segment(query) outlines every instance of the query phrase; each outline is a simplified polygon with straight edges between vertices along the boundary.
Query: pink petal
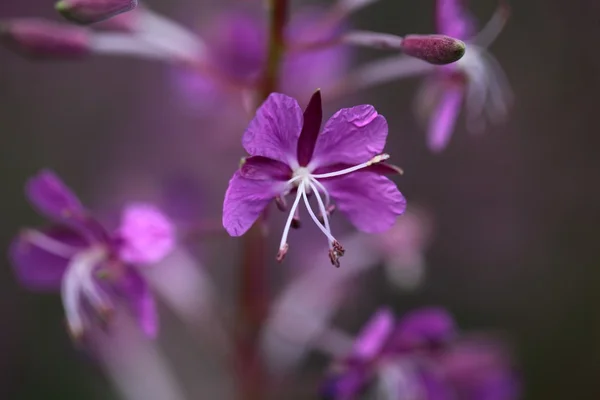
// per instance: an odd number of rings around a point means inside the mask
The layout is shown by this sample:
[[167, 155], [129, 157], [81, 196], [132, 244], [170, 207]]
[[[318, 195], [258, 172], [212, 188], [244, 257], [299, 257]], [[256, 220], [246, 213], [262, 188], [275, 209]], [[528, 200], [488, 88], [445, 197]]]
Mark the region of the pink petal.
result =
[[463, 91], [461, 86], [453, 86], [443, 91], [443, 96], [438, 104], [434, 113], [431, 118], [428, 134], [428, 147], [434, 152], [440, 152], [446, 147], [450, 139], [455, 126], [456, 120], [460, 112], [463, 98]]
[[468, 39], [473, 35], [474, 29], [472, 18], [464, 8], [464, 0], [437, 0], [436, 14], [437, 24], [437, 29], [438, 33], [443, 34], [464, 40]]
[[78, 198], [63, 182], [53, 171], [47, 170], [42, 170], [36, 175], [29, 179], [26, 184], [25, 189], [28, 200], [32, 203], [37, 210], [45, 216], [57, 222], [69, 222], [74, 219], [82, 220], [85, 210]]
[[310, 100], [303, 114], [303, 127], [299, 139], [297, 147], [297, 158], [300, 165], [305, 166], [309, 163], [312, 157], [316, 143], [320, 130], [323, 115], [321, 94], [320, 90], [317, 90], [310, 99]]
[[143, 277], [133, 268], [128, 268], [121, 281], [118, 282], [118, 287], [128, 302], [130, 307], [138, 322], [139, 327], [146, 336], [150, 338], [156, 337], [158, 330], [158, 315], [153, 297], [147, 284]]
[[[70, 260], [67, 256], [61, 256], [51, 253], [32, 242], [26, 233], [15, 238], [10, 247], [9, 253], [9, 257], [14, 269], [16, 275], [21, 284], [32, 290], [50, 291], [59, 290], [61, 285], [62, 278], [65, 271]], [[84, 249], [86, 244], [79, 234], [65, 228], [54, 228], [41, 233], [62, 244], [76, 248]]]
[[386, 343], [394, 327], [394, 315], [389, 309], [383, 308], [375, 313], [361, 330], [355, 342], [353, 351], [353, 355], [362, 360], [369, 360], [375, 357]]
[[431, 307], [413, 311], [402, 318], [394, 334], [393, 344], [397, 349], [404, 350], [411, 350], [417, 348], [433, 348], [450, 340], [457, 334], [457, 328], [451, 315], [445, 309]]
[[253, 156], [245, 159], [239, 171], [241, 176], [248, 179], [259, 180], [281, 180], [286, 181], [292, 177], [292, 171], [288, 165], [271, 159], [259, 156]]
[[222, 219], [224, 227], [231, 236], [241, 236], [250, 228], [271, 200], [281, 193], [284, 188], [284, 182], [271, 180], [260, 180], [244, 178], [238, 170], [233, 176], [229, 183], [224, 202]]
[[295, 164], [297, 144], [303, 124], [303, 113], [295, 99], [282, 94], [272, 93], [258, 109], [254, 118], [250, 123], [242, 139], [243, 146], [250, 155], [267, 157], [288, 164]]
[[314, 151], [313, 158], [309, 165], [319, 167], [338, 163], [357, 164], [365, 162], [383, 151], [388, 133], [387, 121], [370, 105], [362, 105], [349, 108], [341, 109], [328, 120], [322, 132], [319, 136]]
[[358, 171], [338, 178], [321, 180], [336, 203], [338, 209], [346, 215], [356, 228], [367, 233], [382, 233], [392, 227], [399, 215], [403, 214], [406, 208], [406, 200], [393, 182], [386, 177], [373, 172]]
[[123, 242], [120, 252], [120, 258], [126, 262], [136, 264], [150, 264], [155, 263], [163, 259], [167, 254], [171, 252], [175, 244], [175, 229], [170, 219], [163, 214], [160, 210], [151, 204], [139, 203], [134, 203], [129, 205], [124, 209], [119, 230], [119, 236]]

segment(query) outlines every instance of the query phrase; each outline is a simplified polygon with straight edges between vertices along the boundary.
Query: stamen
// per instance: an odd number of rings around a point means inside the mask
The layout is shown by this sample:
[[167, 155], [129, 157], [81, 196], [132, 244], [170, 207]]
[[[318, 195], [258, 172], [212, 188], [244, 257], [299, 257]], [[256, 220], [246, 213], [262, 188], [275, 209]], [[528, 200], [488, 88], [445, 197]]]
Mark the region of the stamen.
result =
[[299, 204], [301, 198], [304, 194], [304, 184], [302, 181], [297, 190], [297, 194], [287, 219], [282, 236], [279, 247], [280, 249], [277, 258], [278, 261], [282, 260], [286, 253], [288, 248], [287, 239], [292, 222], [295, 215], [295, 212]]
[[323, 217], [323, 221], [324, 225], [327, 230], [327, 231], [331, 232], [331, 230], [328, 217], [326, 208], [319, 193], [319, 192], [315, 186], [311, 181], [315, 181], [317, 180], [312, 179], [308, 181], [311, 188], [311, 190], [315, 193], [321, 214]]
[[325, 235], [331, 243], [336, 241], [336, 239], [331, 235], [330, 231], [325, 228], [320, 222], [317, 217], [314, 213], [311, 207], [307, 196], [305, 191], [303, 191], [302, 196], [303, 194], [304, 201], [309, 214], [315, 223], [319, 228]]
[[23, 232], [23, 236], [31, 243], [49, 253], [66, 258], [70, 258], [82, 249], [65, 244], [37, 230], [27, 230]]
[[98, 288], [93, 281], [92, 273], [95, 266], [106, 257], [106, 250], [103, 248], [92, 248], [74, 255], [66, 270], [62, 280], [61, 289], [61, 293], [69, 330], [75, 339], [79, 338], [83, 334], [85, 317], [82, 313], [81, 302], [82, 293], [85, 294], [94, 308], [103, 316], [107, 315], [112, 308], [108, 299]]
[[289, 246], [286, 242], [285, 245], [281, 248], [279, 250], [276, 257], [276, 261], [278, 262], [282, 262], [285, 257], [286, 253], [287, 254], [289, 247]]
[[321, 174], [314, 174], [310, 176], [313, 178], [319, 178], [317, 179], [328, 178], [338, 176], [350, 173], [370, 166], [377, 163], [387, 160], [390, 156], [384, 153], [374, 157], [370, 160], [364, 163], [348, 168], [342, 170], [329, 173]]
[[291, 227], [294, 229], [299, 229], [301, 226], [301, 222], [299, 214], [299, 208], [297, 208], [292, 221]]
[[330, 249], [329, 252], [329, 257], [332, 264], [333, 265], [337, 268], [341, 267], [340, 266], [339, 258], [339, 254], [333, 249]]
[[311, 182], [317, 186], [325, 196], [325, 205], [328, 209], [332, 207], [330, 204], [331, 202], [330, 196], [325, 186], [311, 176]]

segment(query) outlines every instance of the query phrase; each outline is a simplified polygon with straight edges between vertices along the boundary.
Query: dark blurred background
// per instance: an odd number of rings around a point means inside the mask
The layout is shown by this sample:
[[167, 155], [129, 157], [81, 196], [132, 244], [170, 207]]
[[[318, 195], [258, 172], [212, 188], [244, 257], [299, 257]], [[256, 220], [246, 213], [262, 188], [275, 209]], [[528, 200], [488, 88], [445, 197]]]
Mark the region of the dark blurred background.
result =
[[[475, 137], [467, 133], [461, 120], [448, 149], [440, 155], [431, 154], [410, 110], [419, 79], [399, 81], [354, 97], [375, 106], [390, 121], [390, 151], [406, 172], [399, 186], [408, 199], [425, 206], [436, 214], [437, 233], [428, 253], [428, 280], [420, 291], [413, 294], [397, 294], [377, 275], [368, 279], [373, 291], [401, 312], [418, 306], [436, 304], [449, 308], [464, 329], [491, 329], [504, 332], [514, 345], [524, 377], [526, 399], [600, 399], [598, 377], [600, 373], [600, 279], [598, 247], [600, 219], [600, 128], [597, 96], [600, 91], [600, 56], [596, 40], [600, 35], [600, 3], [593, 1], [513, 1], [511, 20], [492, 48], [514, 87], [516, 101], [507, 123], [496, 126]], [[181, 168], [177, 163], [169, 164], [161, 155], [161, 140], [186, 140], [201, 150], [206, 132], [170, 98], [164, 65], [134, 60], [105, 58], [73, 63], [66, 62], [38, 63], [23, 60], [0, 48], [0, 166], [3, 179], [1, 245], [4, 249], [22, 226], [34, 226], [42, 221], [24, 200], [23, 182], [40, 168], [52, 167], [93, 207], [106, 195], [97, 181], [118, 178], [119, 168], [159, 173], [166, 168]], [[116, 396], [93, 362], [72, 346], [62, 324], [63, 312], [59, 296], [33, 294], [18, 286], [5, 259], [0, 270], [0, 320], [0, 399], [108, 399]], [[398, 34], [434, 31], [433, 0], [421, 2], [383, 0], [354, 17], [356, 26]], [[55, 18], [50, 2], [4, 0], [0, 5], [0, 18], [38, 15]], [[220, 202], [227, 182], [210, 187], [214, 193], [202, 208], [220, 218]], [[471, 10], [484, 23], [495, 10], [495, 0], [472, 1]], [[186, 2], [147, 1], [157, 9], [175, 17]], [[370, 311], [356, 309], [357, 316], [366, 317]]]

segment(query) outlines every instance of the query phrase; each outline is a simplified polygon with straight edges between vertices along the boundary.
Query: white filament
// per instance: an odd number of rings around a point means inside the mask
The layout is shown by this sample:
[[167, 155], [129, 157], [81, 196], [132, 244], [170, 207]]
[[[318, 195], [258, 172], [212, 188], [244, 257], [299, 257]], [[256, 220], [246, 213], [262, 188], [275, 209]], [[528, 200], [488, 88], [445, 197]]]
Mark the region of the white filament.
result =
[[85, 318], [82, 312], [81, 298], [83, 294], [90, 302], [93, 307], [99, 310], [105, 310], [111, 308], [111, 303], [107, 296], [98, 286], [94, 281], [93, 273], [96, 266], [106, 258], [106, 250], [101, 247], [94, 247], [75, 254], [69, 263], [62, 279], [61, 290], [62, 299], [69, 328], [74, 335], [78, 335], [83, 332], [85, 323]]
[[287, 243], [287, 239], [293, 218], [294, 218], [295, 212], [299, 204], [301, 196], [304, 191], [304, 185], [302, 181], [298, 187], [296, 197], [289, 214], [285, 225], [280, 244], [280, 250], [284, 249]]
[[[311, 218], [315, 224], [327, 238], [330, 250], [334, 250], [334, 244], [338, 243], [332, 233], [329, 219], [328, 210], [330, 203], [330, 195], [327, 189], [318, 179], [322, 179], [336, 177], [348, 174], [365, 168], [388, 159], [389, 154], [381, 154], [374, 157], [368, 161], [351, 167], [336, 171], [320, 174], [313, 174], [314, 167], [309, 166], [295, 168], [293, 177], [286, 182], [286, 189], [283, 195], [289, 193], [295, 185], [297, 188], [296, 196], [289, 213], [280, 242], [280, 251], [286, 252], [287, 246], [287, 239], [293, 219], [296, 215], [298, 208], [300, 199], [303, 199], [308, 212]], [[317, 201], [319, 211], [323, 219], [323, 224], [319, 219], [311, 207], [308, 197], [309, 192], [314, 193]], [[322, 193], [326, 200], [323, 201]]]

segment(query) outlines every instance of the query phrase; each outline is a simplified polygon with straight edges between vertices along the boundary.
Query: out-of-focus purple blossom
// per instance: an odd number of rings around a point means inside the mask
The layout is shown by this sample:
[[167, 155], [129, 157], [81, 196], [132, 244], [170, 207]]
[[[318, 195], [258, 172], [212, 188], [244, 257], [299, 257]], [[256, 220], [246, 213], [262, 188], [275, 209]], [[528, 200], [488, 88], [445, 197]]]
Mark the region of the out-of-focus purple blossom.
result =
[[[323, 398], [337, 400], [377, 398], [389, 400], [413, 399], [436, 400], [501, 400], [515, 400], [520, 398], [519, 380], [512, 364], [510, 353], [499, 341], [489, 338], [475, 338], [458, 334], [452, 317], [442, 309], [426, 308], [412, 312], [395, 323], [388, 310], [382, 309], [375, 314], [356, 338], [354, 348], [344, 357], [335, 361], [322, 387]], [[361, 351], [366, 346], [370, 351]]]
[[414, 289], [420, 286], [424, 279], [426, 266], [425, 253], [431, 242], [434, 231], [433, 217], [425, 210], [415, 207], [409, 207], [401, 219], [397, 220], [393, 227], [385, 233], [364, 238], [376, 251], [378, 255], [373, 262], [383, 261], [388, 279], [397, 286], [404, 289]]
[[437, 0], [437, 27], [439, 33], [456, 37], [467, 42], [467, 49], [463, 58], [456, 63], [442, 67], [428, 78], [417, 99], [417, 110], [422, 117], [428, 121], [428, 145], [431, 150], [437, 152], [443, 150], [447, 145], [455, 128], [456, 121], [464, 102], [466, 115], [467, 129], [472, 132], [481, 132], [485, 127], [487, 119], [492, 123], [504, 120], [513, 97], [508, 81], [501, 67], [487, 49], [501, 32], [508, 17], [508, 11], [504, 3], [481, 32], [475, 33], [473, 20], [464, 8], [463, 0]]
[[[190, 69], [175, 68], [171, 71], [176, 88], [194, 108], [201, 107], [214, 112], [222, 111], [225, 103], [231, 107], [236, 100], [239, 106], [244, 106], [245, 99], [240, 103], [240, 91], [249, 93], [254, 90], [267, 61], [267, 21], [261, 14], [246, 10], [229, 10], [217, 15], [199, 33], [206, 47], [205, 60], [206, 68], [204, 72]], [[311, 51], [295, 52], [291, 51], [284, 54], [278, 84], [279, 91], [297, 98], [308, 98], [315, 89], [324, 85], [344, 72], [350, 63], [351, 51], [345, 46], [337, 45]], [[288, 42], [300, 37], [304, 41], [327, 40], [342, 31], [343, 27], [340, 21], [324, 21], [325, 13], [321, 11], [309, 10], [294, 14], [287, 28], [286, 35]], [[234, 91], [226, 90], [225, 83], [240, 90]]]
[[[320, 131], [322, 116], [320, 91], [312, 96], [304, 115], [295, 99], [277, 93], [271, 94], [259, 109], [243, 136], [242, 143], [249, 155], [231, 180], [225, 196], [223, 212], [223, 225], [232, 237], [243, 235], [251, 226], [272, 200], [277, 199], [280, 207], [286, 209], [285, 195], [296, 192], [283, 233], [277, 258], [281, 261], [288, 250], [287, 238], [301, 200], [303, 199], [310, 217], [328, 239], [330, 261], [339, 267], [339, 259], [344, 253], [344, 249], [332, 234], [329, 222], [330, 214], [333, 209], [331, 199], [335, 199], [338, 207], [359, 230], [371, 233], [383, 232], [391, 227], [398, 216], [404, 212], [407, 203], [394, 183], [383, 175], [397, 173], [399, 169], [384, 163], [390, 156], [382, 153], [387, 135], [387, 122], [372, 106], [364, 105], [340, 110], [326, 123], [324, 129]], [[320, 218], [313, 211], [308, 198], [309, 193], [316, 197]]]
[[69, 330], [74, 337], [78, 338], [95, 323], [106, 322], [118, 304], [125, 304], [136, 318], [141, 329], [147, 336], [155, 336], [157, 332], [157, 316], [153, 299], [148, 286], [138, 271], [138, 265], [160, 261], [171, 252], [174, 242], [174, 231], [169, 219], [149, 204], [133, 204], [126, 208], [121, 226], [115, 233], [104, 228], [81, 204], [77, 197], [53, 172], [46, 170], [33, 177], [27, 182], [26, 191], [29, 200], [40, 212], [53, 221], [55, 225], [37, 230], [31, 229], [24, 230], [13, 242], [10, 249], [10, 258], [19, 281], [28, 288], [35, 290], [56, 290], [60, 289]]
[[138, 0], [61, 0], [55, 4], [55, 9], [67, 19], [74, 22], [82, 24], [89, 24], [108, 19], [122, 13], [133, 10], [138, 4]]
[[487, 50], [502, 30], [508, 18], [508, 8], [503, 2], [492, 18], [482, 30], [475, 34], [473, 20], [463, 7], [463, 0], [438, 0], [436, 12], [437, 29], [439, 34], [462, 40], [466, 45], [464, 56], [454, 63], [441, 66], [435, 66], [405, 55], [396, 56], [377, 60], [361, 66], [325, 88], [330, 88], [331, 97], [338, 97], [353, 92], [403, 78], [426, 75], [426, 80], [415, 99], [416, 115], [427, 125], [427, 144], [432, 151], [439, 152], [447, 146], [464, 103], [466, 117], [467, 129], [472, 132], [481, 132], [488, 122], [495, 123], [504, 119], [512, 102], [513, 95], [507, 78], [497, 60]]

